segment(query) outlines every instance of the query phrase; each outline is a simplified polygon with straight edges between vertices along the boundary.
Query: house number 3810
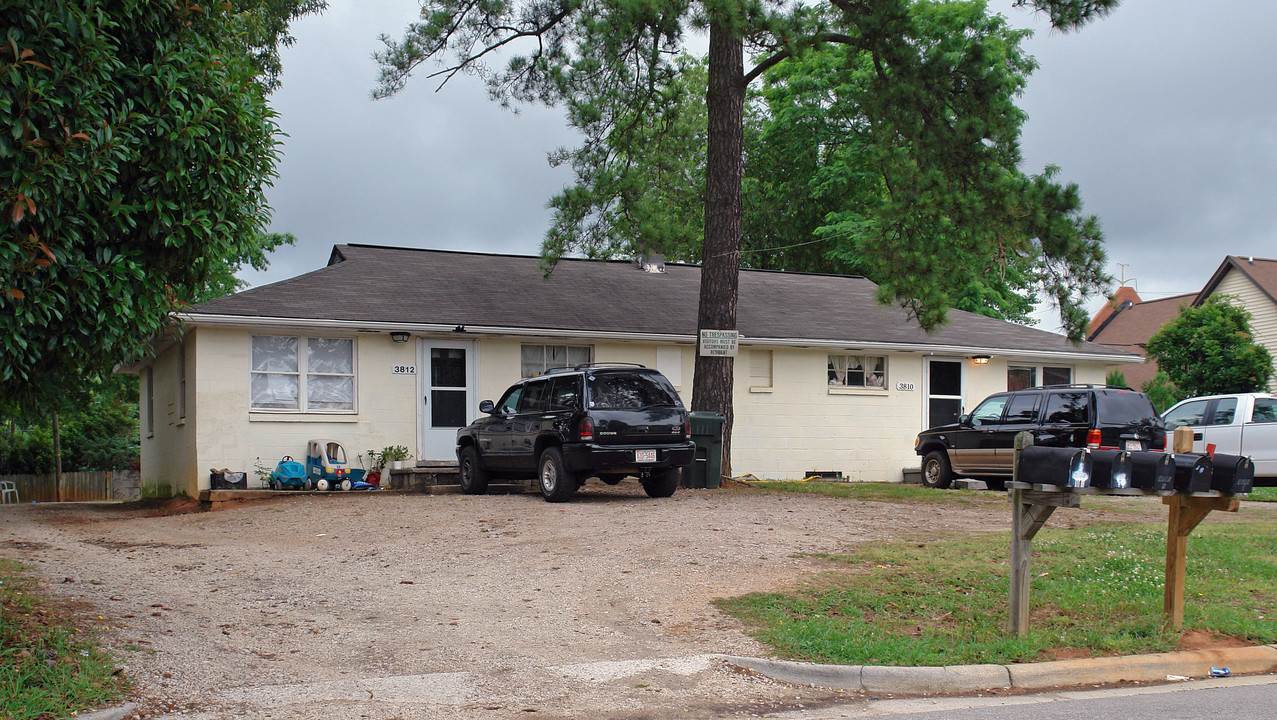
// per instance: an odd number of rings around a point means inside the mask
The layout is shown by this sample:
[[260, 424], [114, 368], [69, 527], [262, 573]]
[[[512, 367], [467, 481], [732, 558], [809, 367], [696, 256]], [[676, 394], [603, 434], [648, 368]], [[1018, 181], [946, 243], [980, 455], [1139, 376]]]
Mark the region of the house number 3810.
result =
[[392, 375], [416, 375], [416, 367], [412, 365], [392, 365]]

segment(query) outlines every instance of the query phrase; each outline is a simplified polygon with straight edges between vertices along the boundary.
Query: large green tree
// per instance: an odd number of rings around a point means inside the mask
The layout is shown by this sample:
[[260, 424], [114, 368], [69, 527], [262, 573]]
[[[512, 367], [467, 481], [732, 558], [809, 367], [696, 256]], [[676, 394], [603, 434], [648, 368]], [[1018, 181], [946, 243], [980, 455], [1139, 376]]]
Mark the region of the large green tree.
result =
[[1214, 394], [1264, 391], [1274, 372], [1273, 357], [1267, 349], [1255, 342], [1249, 326], [1250, 315], [1244, 308], [1231, 302], [1226, 296], [1209, 296], [1201, 305], [1183, 305], [1178, 317], [1165, 325], [1145, 344], [1146, 351], [1169, 381], [1185, 397]]
[[196, 5], [168, 0], [48, 0], [44, 2], [4, 3], [0, 11], [0, 113], [5, 131], [0, 137], [0, 208], [4, 214], [0, 256], [0, 393], [32, 399], [57, 394], [65, 385], [103, 373], [116, 361], [144, 353], [146, 340], [167, 328], [173, 310], [227, 280], [228, 268], [264, 262], [264, 251], [284, 238], [263, 233], [270, 214], [264, 197], [277, 161], [277, 125], [266, 99], [279, 71], [278, 45], [289, 42], [287, 22], [324, 5], [316, 0], [234, 0]]
[[[870, 123], [865, 111], [873, 73], [862, 52], [859, 63], [849, 55], [857, 51], [837, 44], [813, 49], [772, 66], [747, 98], [744, 147], [742, 266], [778, 270], [864, 274], [879, 282], [892, 276], [863, 249], [885, 232], [908, 230], [930, 235], [946, 232], [949, 245], [991, 248], [991, 254], [967, 253], [977, 266], [953, 266], [934, 280], [951, 307], [1026, 323], [1044, 286], [1030, 220], [1040, 213], [1074, 225], [1081, 236], [1098, 241], [1098, 223], [1082, 216], [1075, 188], [1053, 184], [1050, 167], [1036, 178], [1020, 171], [1018, 141], [1025, 115], [1014, 103], [1035, 64], [1019, 46], [1028, 31], [1011, 29], [1003, 17], [989, 14], [982, 2], [916, 2], [910, 6], [911, 37], [940, 54], [957, 52], [976, 41], [985, 49], [971, 59], [984, 65], [964, 70], [962, 91], [946, 88], [953, 121], [982, 125], [987, 146], [973, 156], [964, 172], [942, 175], [937, 193], [982, 221], [934, 227], [933, 213], [887, 213], [913, 167], [892, 163], [897, 136], [888, 125]], [[701, 258], [705, 164], [705, 103], [695, 89], [705, 85], [705, 63], [686, 57], [660, 111], [626, 121], [626, 131], [554, 156], [554, 162], [571, 162], [578, 181], [552, 200], [556, 218], [542, 249], [551, 262], [562, 256], [625, 257], [656, 251], [675, 261], [696, 262]]]
[[[894, 220], [920, 213], [925, 221], [902, 226], [939, 228], [982, 222], [978, 208], [945, 194], [988, 166], [980, 160], [990, 128], [955, 116], [949, 105], [955, 97], [980, 92], [976, 72], [986, 67], [984, 46], [976, 40], [944, 51], [915, 37], [909, 0], [835, 0], [817, 3], [776, 0], [522, 0], [423, 0], [420, 21], [410, 25], [403, 40], [386, 39], [379, 96], [394, 94], [423, 62], [439, 62], [432, 75], [442, 83], [459, 73], [477, 73], [486, 79], [493, 96], [503, 101], [563, 104], [573, 124], [587, 129], [586, 144], [606, 153], [605, 138], [630, 131], [637, 119], [662, 111], [681, 71], [680, 54], [689, 30], [708, 29], [704, 218], [698, 327], [735, 330], [741, 248], [744, 111], [747, 86], [780, 62], [831, 44], [848, 47], [848, 60], [866, 64], [869, 80], [865, 118], [894, 139], [882, 160], [907, 171], [881, 215], [888, 230], [863, 247], [882, 268], [880, 300], [901, 304], [928, 329], [943, 321], [949, 302], [940, 280], [952, 265], [973, 266], [996, 259], [1008, 242], [960, 244], [961, 234], [906, 232]], [[1040, 253], [1043, 278], [1073, 335], [1079, 336], [1085, 319], [1078, 295], [1101, 279], [1102, 250], [1068, 218], [1045, 214], [1026, 220], [1036, 225], [1033, 252]], [[724, 473], [730, 473], [733, 359], [697, 355], [692, 407], [725, 414]], [[1070, 30], [1111, 11], [1118, 0], [1020, 0], [1015, 4], [1046, 12], [1055, 28]], [[491, 61], [502, 52], [509, 58], [502, 67]], [[753, 63], [746, 70], [746, 47]]]

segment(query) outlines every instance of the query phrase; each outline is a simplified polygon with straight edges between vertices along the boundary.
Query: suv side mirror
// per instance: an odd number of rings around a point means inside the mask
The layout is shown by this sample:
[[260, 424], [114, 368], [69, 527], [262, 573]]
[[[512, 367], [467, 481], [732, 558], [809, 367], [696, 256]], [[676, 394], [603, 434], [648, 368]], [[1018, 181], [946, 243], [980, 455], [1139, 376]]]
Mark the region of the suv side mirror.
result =
[[495, 407], [493, 401], [489, 400], [482, 400], [478, 408], [481, 413], [488, 414], [493, 414]]
[[962, 414], [959, 419], [959, 424], [964, 427], [973, 427], [972, 418], [970, 414]]

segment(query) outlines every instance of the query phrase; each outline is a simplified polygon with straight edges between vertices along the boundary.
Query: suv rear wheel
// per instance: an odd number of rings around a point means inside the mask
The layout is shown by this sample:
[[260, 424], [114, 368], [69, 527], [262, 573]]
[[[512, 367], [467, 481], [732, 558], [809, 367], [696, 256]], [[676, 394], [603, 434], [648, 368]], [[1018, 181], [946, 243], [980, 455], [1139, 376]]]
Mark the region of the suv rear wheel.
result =
[[922, 467], [921, 482], [926, 487], [943, 489], [949, 487], [952, 481], [952, 472], [946, 453], [942, 450], [935, 450], [930, 452], [925, 456]]
[[641, 479], [641, 483], [647, 495], [654, 498], [671, 497], [677, 489], [681, 479], [681, 468], [674, 467], [655, 472], [649, 477]]
[[562, 454], [558, 447], [548, 447], [542, 454], [538, 463], [538, 477], [542, 495], [547, 502], [564, 502], [571, 498], [577, 488], [576, 477], [565, 469]]
[[486, 492], [489, 480], [488, 472], [484, 467], [476, 449], [472, 444], [462, 448], [459, 469], [460, 485], [464, 494], [482, 494]]

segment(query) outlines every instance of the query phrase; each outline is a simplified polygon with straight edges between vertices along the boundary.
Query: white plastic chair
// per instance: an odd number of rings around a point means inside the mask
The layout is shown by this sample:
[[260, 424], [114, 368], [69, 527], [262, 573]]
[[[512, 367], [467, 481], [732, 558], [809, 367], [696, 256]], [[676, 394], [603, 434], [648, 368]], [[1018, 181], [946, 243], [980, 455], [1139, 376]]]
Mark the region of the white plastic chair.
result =
[[12, 497], [12, 502], [16, 504], [20, 502], [15, 482], [11, 480], [0, 481], [0, 504], [8, 502], [11, 495]]

